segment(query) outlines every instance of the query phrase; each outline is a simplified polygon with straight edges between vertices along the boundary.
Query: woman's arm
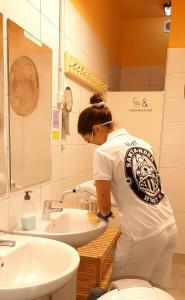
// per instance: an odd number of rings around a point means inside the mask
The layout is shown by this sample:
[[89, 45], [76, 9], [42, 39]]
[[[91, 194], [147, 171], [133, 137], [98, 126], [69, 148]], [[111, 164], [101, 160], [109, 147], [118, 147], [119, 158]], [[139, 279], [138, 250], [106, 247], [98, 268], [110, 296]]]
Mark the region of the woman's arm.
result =
[[96, 189], [97, 195], [97, 203], [99, 212], [103, 215], [106, 216], [111, 212], [111, 196], [110, 192], [111, 188], [110, 187], [111, 185], [109, 180], [95, 180]]

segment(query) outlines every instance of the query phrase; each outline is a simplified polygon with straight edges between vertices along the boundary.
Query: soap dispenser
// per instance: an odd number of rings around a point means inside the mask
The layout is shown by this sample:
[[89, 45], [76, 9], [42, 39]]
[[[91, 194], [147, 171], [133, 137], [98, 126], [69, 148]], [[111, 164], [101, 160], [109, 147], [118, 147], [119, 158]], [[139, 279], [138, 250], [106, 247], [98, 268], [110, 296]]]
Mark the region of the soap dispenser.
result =
[[23, 203], [21, 219], [21, 226], [22, 230], [30, 230], [34, 228], [35, 228], [36, 224], [36, 214], [34, 205], [29, 193], [33, 192], [31, 191], [25, 191], [24, 201]]

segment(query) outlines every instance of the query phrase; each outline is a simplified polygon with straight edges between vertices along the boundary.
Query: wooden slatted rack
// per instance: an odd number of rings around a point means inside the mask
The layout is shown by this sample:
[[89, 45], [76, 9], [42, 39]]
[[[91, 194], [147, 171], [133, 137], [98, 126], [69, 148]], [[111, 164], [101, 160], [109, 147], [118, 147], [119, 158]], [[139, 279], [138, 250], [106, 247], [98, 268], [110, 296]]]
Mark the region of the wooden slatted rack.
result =
[[80, 256], [80, 265], [78, 270], [77, 279], [77, 300], [84, 300], [86, 299], [90, 289], [96, 287], [101, 287], [107, 289], [109, 285], [111, 277], [113, 256], [113, 249], [116, 242], [120, 235], [120, 227], [109, 227], [101, 236], [87, 244], [77, 249]]

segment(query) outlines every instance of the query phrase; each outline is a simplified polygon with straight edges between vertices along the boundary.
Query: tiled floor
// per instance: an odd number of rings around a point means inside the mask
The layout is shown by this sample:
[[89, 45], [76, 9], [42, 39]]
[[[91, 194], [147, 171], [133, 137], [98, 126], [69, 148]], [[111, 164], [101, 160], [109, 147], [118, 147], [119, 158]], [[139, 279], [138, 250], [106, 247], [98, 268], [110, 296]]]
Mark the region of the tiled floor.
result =
[[185, 300], [185, 255], [179, 254], [175, 254], [173, 260], [172, 274], [171, 279], [169, 292], [175, 299], [176, 300]]

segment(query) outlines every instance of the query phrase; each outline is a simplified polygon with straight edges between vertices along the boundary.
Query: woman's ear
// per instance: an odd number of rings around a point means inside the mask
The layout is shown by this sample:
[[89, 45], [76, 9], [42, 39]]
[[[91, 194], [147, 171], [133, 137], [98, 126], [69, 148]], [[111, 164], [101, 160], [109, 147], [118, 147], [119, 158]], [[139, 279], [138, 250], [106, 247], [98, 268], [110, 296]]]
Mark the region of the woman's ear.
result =
[[98, 124], [94, 124], [96, 125], [93, 125], [92, 129], [95, 134], [100, 132], [101, 130], [101, 126]]

